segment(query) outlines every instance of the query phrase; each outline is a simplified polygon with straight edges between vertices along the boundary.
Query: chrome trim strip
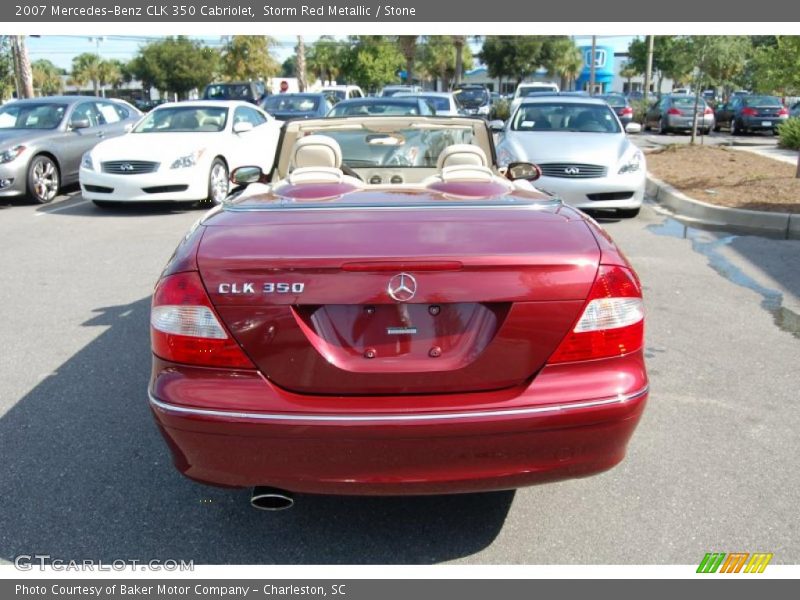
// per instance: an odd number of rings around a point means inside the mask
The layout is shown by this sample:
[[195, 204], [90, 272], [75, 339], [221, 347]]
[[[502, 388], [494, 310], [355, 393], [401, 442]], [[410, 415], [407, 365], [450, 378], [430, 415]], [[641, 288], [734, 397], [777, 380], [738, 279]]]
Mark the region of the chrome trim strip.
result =
[[163, 402], [157, 399], [148, 391], [149, 401], [154, 408], [166, 413], [220, 417], [258, 421], [353, 422], [395, 422], [456, 420], [477, 418], [514, 416], [566, 411], [617, 404], [623, 404], [639, 398], [649, 391], [649, 384], [637, 391], [629, 394], [621, 394], [615, 397], [582, 402], [578, 402], [526, 408], [485, 411], [449, 413], [375, 415], [310, 415], [291, 413], [251, 413], [186, 407]]

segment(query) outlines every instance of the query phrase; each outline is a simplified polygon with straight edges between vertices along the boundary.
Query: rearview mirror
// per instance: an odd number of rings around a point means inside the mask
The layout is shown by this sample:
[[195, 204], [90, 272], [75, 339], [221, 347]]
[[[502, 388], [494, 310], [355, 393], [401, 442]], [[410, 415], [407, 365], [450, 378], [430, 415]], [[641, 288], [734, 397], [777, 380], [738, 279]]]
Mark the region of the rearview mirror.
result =
[[494, 121], [490, 121], [489, 125], [490, 129], [494, 132], [498, 132], [502, 131], [505, 127], [505, 125], [504, 121], [500, 120], [492, 120]]
[[243, 166], [235, 169], [231, 172], [230, 177], [231, 182], [237, 185], [244, 186], [255, 183], [268, 183], [269, 179], [267, 175], [265, 175], [260, 167], [256, 166]]
[[509, 180], [521, 180], [534, 181], [541, 177], [542, 173], [540, 168], [535, 164], [524, 162], [515, 162], [509, 164], [507, 170], [506, 175]]
[[629, 122], [625, 127], [626, 133], [632, 134], [636, 134], [641, 133], [642, 129], [641, 125], [636, 122]]
[[75, 130], [92, 127], [90, 122], [89, 119], [75, 119], [70, 122], [70, 129]]
[[237, 134], [253, 130], [253, 124], [249, 122], [241, 121], [233, 124], [233, 132]]

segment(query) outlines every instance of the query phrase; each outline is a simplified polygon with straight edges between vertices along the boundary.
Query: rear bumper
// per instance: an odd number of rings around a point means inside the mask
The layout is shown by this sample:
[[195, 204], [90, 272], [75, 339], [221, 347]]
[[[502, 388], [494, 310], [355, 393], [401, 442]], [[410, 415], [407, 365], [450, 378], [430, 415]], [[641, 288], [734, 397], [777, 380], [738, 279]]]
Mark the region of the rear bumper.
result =
[[[544, 368], [533, 384], [520, 391], [461, 395], [459, 408], [437, 408], [424, 412], [416, 411], [352, 409], [353, 399], [300, 397], [278, 389], [257, 375], [248, 384], [245, 377], [225, 377], [224, 370], [187, 368], [192, 373], [180, 374], [184, 368], [155, 359], [156, 370], [150, 388], [150, 403], [157, 423], [172, 452], [175, 465], [186, 476], [209, 484], [238, 487], [266, 485], [301, 493], [377, 495], [458, 493], [512, 488], [598, 473], [614, 466], [624, 457], [626, 447], [644, 408], [649, 393], [640, 352], [626, 357], [596, 362], [604, 375], [578, 364]], [[258, 410], [258, 394], [264, 397], [263, 405], [273, 404], [275, 393], [285, 400], [287, 411]], [[602, 396], [587, 393], [593, 380], [606, 379]], [[361, 399], [365, 406], [392, 406], [393, 399]], [[490, 395], [504, 400], [489, 407]], [[324, 402], [331, 410], [319, 409]], [[219, 386], [224, 380], [226, 393]], [[337, 410], [344, 403], [350, 408]]]
[[772, 130], [777, 128], [780, 124], [785, 123], [788, 119], [788, 117], [769, 116], [763, 117], [745, 117], [740, 118], [743, 127], [749, 130]]
[[[689, 116], [667, 115], [665, 117], [665, 125], [671, 129], [692, 129], [694, 122], [694, 117], [690, 115]], [[705, 115], [702, 117], [698, 117], [697, 122], [698, 128], [705, 129], [709, 129], [713, 128], [715, 123], [713, 115]]]

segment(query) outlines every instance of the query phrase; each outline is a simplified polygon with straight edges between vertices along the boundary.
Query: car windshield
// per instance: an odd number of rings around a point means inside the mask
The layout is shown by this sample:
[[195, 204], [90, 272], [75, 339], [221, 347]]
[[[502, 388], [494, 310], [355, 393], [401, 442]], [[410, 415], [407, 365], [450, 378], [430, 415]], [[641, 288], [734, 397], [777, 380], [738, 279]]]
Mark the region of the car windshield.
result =
[[[685, 97], [672, 97], [672, 104], [677, 107], [687, 109], [685, 108], [691, 109], [695, 106], [695, 96], [687, 96]], [[699, 108], [704, 108], [706, 105], [704, 98], [699, 98], [698, 105]]]
[[776, 97], [766, 96], [753, 96], [749, 97], [745, 97], [743, 101], [746, 106], [771, 106], [778, 107], [782, 106], [780, 99]]
[[557, 91], [554, 87], [540, 86], [535, 87], [522, 87], [518, 89], [518, 97], [527, 97], [542, 93], [552, 93]]
[[367, 167], [404, 167], [435, 168], [440, 154], [445, 148], [454, 144], [472, 144], [476, 142], [472, 126], [449, 126], [440, 128], [401, 128], [387, 131], [382, 127], [380, 131], [372, 130], [367, 126], [355, 130], [344, 125], [341, 131], [327, 127], [320, 131], [303, 131], [306, 135], [310, 133], [321, 133], [336, 140], [341, 148], [344, 164], [352, 168]]
[[346, 91], [341, 89], [335, 89], [333, 90], [322, 90], [326, 93], [333, 96], [338, 100], [342, 100], [346, 99]]
[[21, 129], [44, 130], [57, 128], [63, 119], [67, 108], [66, 104], [42, 103], [11, 103], [0, 108], [0, 129]]
[[464, 89], [458, 90], [454, 93], [457, 101], [461, 104], [466, 106], [473, 105], [481, 105], [487, 103], [489, 100], [489, 95], [487, 91], [481, 87], [477, 89]]
[[320, 99], [318, 96], [310, 95], [273, 95], [266, 99], [263, 106], [268, 112], [295, 113], [306, 113], [316, 111], [319, 105]]
[[399, 87], [395, 88], [384, 88], [381, 93], [381, 97], [391, 97], [402, 92], [409, 92], [414, 91], [410, 88], [406, 87]]
[[228, 109], [224, 107], [186, 106], [173, 106], [175, 107], [158, 108], [149, 113], [136, 127], [132, 132], [137, 133], [201, 132], [218, 132], [224, 129], [227, 121]]
[[205, 93], [205, 99], [226, 100], [230, 99], [237, 100], [246, 100], [252, 97], [252, 92], [249, 85], [245, 84], [215, 84], [207, 86]]
[[624, 106], [627, 104], [625, 96], [618, 94], [609, 94], [601, 97], [610, 105], [613, 106]]
[[554, 102], [538, 102], [534, 104], [522, 104], [513, 117], [511, 129], [518, 131], [550, 131], [573, 132], [611, 133], [619, 133], [621, 130], [615, 115], [608, 106], [593, 104]]
[[396, 101], [390, 102], [355, 102], [341, 103], [337, 105], [329, 112], [328, 116], [332, 117], [351, 116], [369, 116], [410, 115], [416, 115], [420, 114], [418, 103], [415, 101], [402, 102]]
[[432, 104], [437, 112], [442, 111], [447, 111], [451, 110], [449, 98], [437, 96], [422, 96], [422, 98]]

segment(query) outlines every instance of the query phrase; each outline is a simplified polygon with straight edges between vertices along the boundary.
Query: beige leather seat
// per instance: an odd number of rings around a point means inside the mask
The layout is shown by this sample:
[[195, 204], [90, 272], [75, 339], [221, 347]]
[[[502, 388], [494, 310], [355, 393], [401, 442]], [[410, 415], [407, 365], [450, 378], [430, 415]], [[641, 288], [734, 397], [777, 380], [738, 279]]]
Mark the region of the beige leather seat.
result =
[[444, 149], [438, 158], [437, 163], [439, 174], [430, 177], [423, 181], [423, 185], [429, 185], [434, 183], [463, 182], [497, 182], [511, 188], [509, 181], [496, 175], [489, 165], [486, 155], [480, 147], [467, 144], [455, 144]]
[[363, 182], [356, 178], [344, 174], [341, 169], [342, 161], [341, 148], [334, 138], [323, 135], [311, 135], [299, 138], [293, 147], [290, 162], [290, 171], [285, 182], [290, 184], [315, 183], [346, 183], [358, 187], [362, 186]]

